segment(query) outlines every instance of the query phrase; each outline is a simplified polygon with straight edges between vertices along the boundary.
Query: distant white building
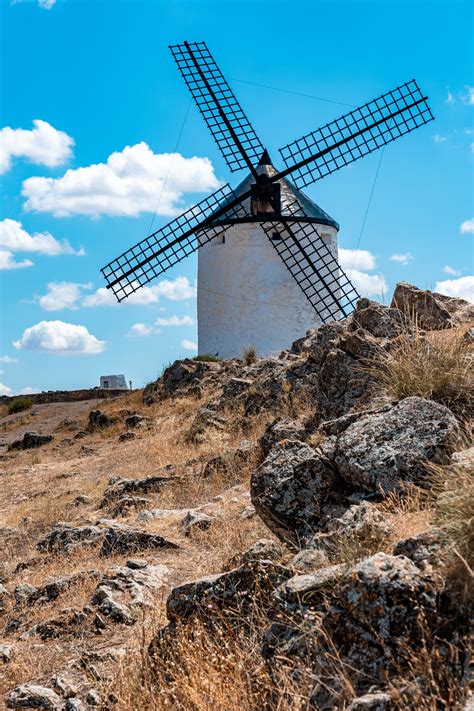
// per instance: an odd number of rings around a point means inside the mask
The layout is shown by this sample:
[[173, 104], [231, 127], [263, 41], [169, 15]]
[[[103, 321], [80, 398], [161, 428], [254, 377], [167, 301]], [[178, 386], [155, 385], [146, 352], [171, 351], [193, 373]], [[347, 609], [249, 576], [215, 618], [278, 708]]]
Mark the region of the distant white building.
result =
[[125, 377], [122, 373], [117, 375], [105, 375], [100, 377], [100, 389], [121, 389], [128, 390], [128, 388]]

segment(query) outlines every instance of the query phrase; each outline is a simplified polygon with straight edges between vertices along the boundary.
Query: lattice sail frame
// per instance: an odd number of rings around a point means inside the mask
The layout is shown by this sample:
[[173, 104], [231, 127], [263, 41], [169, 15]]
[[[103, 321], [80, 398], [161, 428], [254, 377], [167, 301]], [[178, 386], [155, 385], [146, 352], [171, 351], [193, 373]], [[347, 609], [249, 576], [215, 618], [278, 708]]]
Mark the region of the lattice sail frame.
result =
[[[339, 265], [336, 245], [334, 250], [330, 249], [318, 231], [314, 223], [291, 220], [291, 216], [298, 217], [305, 212], [299, 202], [295, 200], [285, 211], [285, 221], [265, 222], [261, 225], [269, 238], [272, 245], [307, 298], [323, 323], [330, 320], [339, 320], [348, 316], [360, 296], [348, 277]], [[282, 239], [273, 238], [276, 231]]]
[[[253, 165], [257, 165], [264, 149], [254, 130], [204, 42], [197, 42], [169, 46], [181, 74], [197, 105], [230, 170], [234, 171]], [[229, 123], [230, 128], [224, 123], [223, 114]]]
[[425, 97], [414, 79], [348, 113], [279, 150], [287, 169], [284, 174], [291, 172], [291, 178], [298, 188], [303, 188], [310, 184], [397, 139], [434, 119]]
[[[126, 298], [143, 286], [182, 260], [221, 233], [225, 227], [221, 225], [212, 225], [211, 216], [222, 204], [238, 198], [229, 185], [225, 185], [166, 225], [128, 250], [101, 269], [102, 274], [119, 302]], [[248, 216], [241, 203], [228, 209], [236, 219]]]

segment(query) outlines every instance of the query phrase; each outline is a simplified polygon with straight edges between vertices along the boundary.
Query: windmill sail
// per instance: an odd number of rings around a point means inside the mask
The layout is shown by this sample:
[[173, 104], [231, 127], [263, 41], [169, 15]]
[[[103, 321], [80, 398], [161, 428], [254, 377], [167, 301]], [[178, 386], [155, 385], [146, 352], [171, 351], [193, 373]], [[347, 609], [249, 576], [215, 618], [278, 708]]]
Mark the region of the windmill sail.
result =
[[422, 94], [416, 82], [413, 80], [394, 89], [329, 123], [325, 126], [289, 144], [279, 150], [287, 168], [279, 175], [283, 176], [291, 174], [292, 180], [300, 189], [343, 167], [433, 120], [433, 116], [427, 102], [427, 97]]
[[156, 277], [182, 260], [218, 234], [222, 232], [222, 226], [212, 224], [211, 219], [220, 211], [234, 211], [236, 217], [244, 217], [244, 211], [231, 188], [227, 185], [215, 192], [175, 219], [128, 250], [100, 270], [107, 282], [107, 288], [111, 288], [119, 302], [123, 300]]
[[186, 43], [169, 46], [181, 74], [197, 105], [230, 170], [234, 171], [247, 167], [251, 170], [258, 162], [263, 152], [264, 148], [204, 42]]
[[301, 206], [296, 200], [286, 213], [294, 216], [294, 220], [287, 216], [280, 221], [262, 223], [262, 227], [270, 239], [271, 243], [319, 316], [322, 322], [344, 318], [350, 313], [360, 296], [348, 277], [339, 265], [337, 252], [330, 249], [314, 223], [297, 220], [303, 211]]

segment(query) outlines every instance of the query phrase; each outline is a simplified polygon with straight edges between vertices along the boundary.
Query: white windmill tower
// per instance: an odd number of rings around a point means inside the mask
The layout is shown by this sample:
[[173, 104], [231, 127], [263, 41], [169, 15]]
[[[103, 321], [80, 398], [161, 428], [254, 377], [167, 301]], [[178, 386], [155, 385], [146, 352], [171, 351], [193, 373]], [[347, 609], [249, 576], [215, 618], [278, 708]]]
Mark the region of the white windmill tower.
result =
[[309, 327], [347, 316], [359, 296], [337, 261], [337, 223], [300, 190], [306, 186], [432, 120], [433, 116], [416, 82], [411, 80], [279, 150], [286, 166], [280, 173], [276, 170], [205, 44], [185, 42], [170, 48], [179, 69], [231, 172], [246, 168], [251, 172], [234, 191], [226, 185], [109, 263], [101, 270], [108, 284], [120, 301], [198, 249], [198, 336], [200, 353], [216, 353], [225, 358], [241, 355], [243, 348], [253, 343], [260, 355], [268, 355], [287, 347]]

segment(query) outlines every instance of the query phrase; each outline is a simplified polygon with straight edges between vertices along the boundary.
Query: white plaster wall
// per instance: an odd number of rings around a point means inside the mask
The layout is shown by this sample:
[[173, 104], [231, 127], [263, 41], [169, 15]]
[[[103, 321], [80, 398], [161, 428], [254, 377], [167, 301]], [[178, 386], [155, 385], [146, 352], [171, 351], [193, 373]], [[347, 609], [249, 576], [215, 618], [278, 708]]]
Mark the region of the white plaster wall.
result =
[[[259, 356], [276, 355], [305, 333], [308, 328], [320, 325], [317, 314], [273, 247], [259, 223], [243, 223], [227, 227], [225, 234], [225, 242], [217, 238], [198, 249], [198, 346], [200, 354], [218, 354], [222, 358], [240, 357], [244, 348], [251, 344], [255, 346]], [[331, 226], [319, 225], [318, 230], [333, 253], [337, 254], [337, 230]]]

